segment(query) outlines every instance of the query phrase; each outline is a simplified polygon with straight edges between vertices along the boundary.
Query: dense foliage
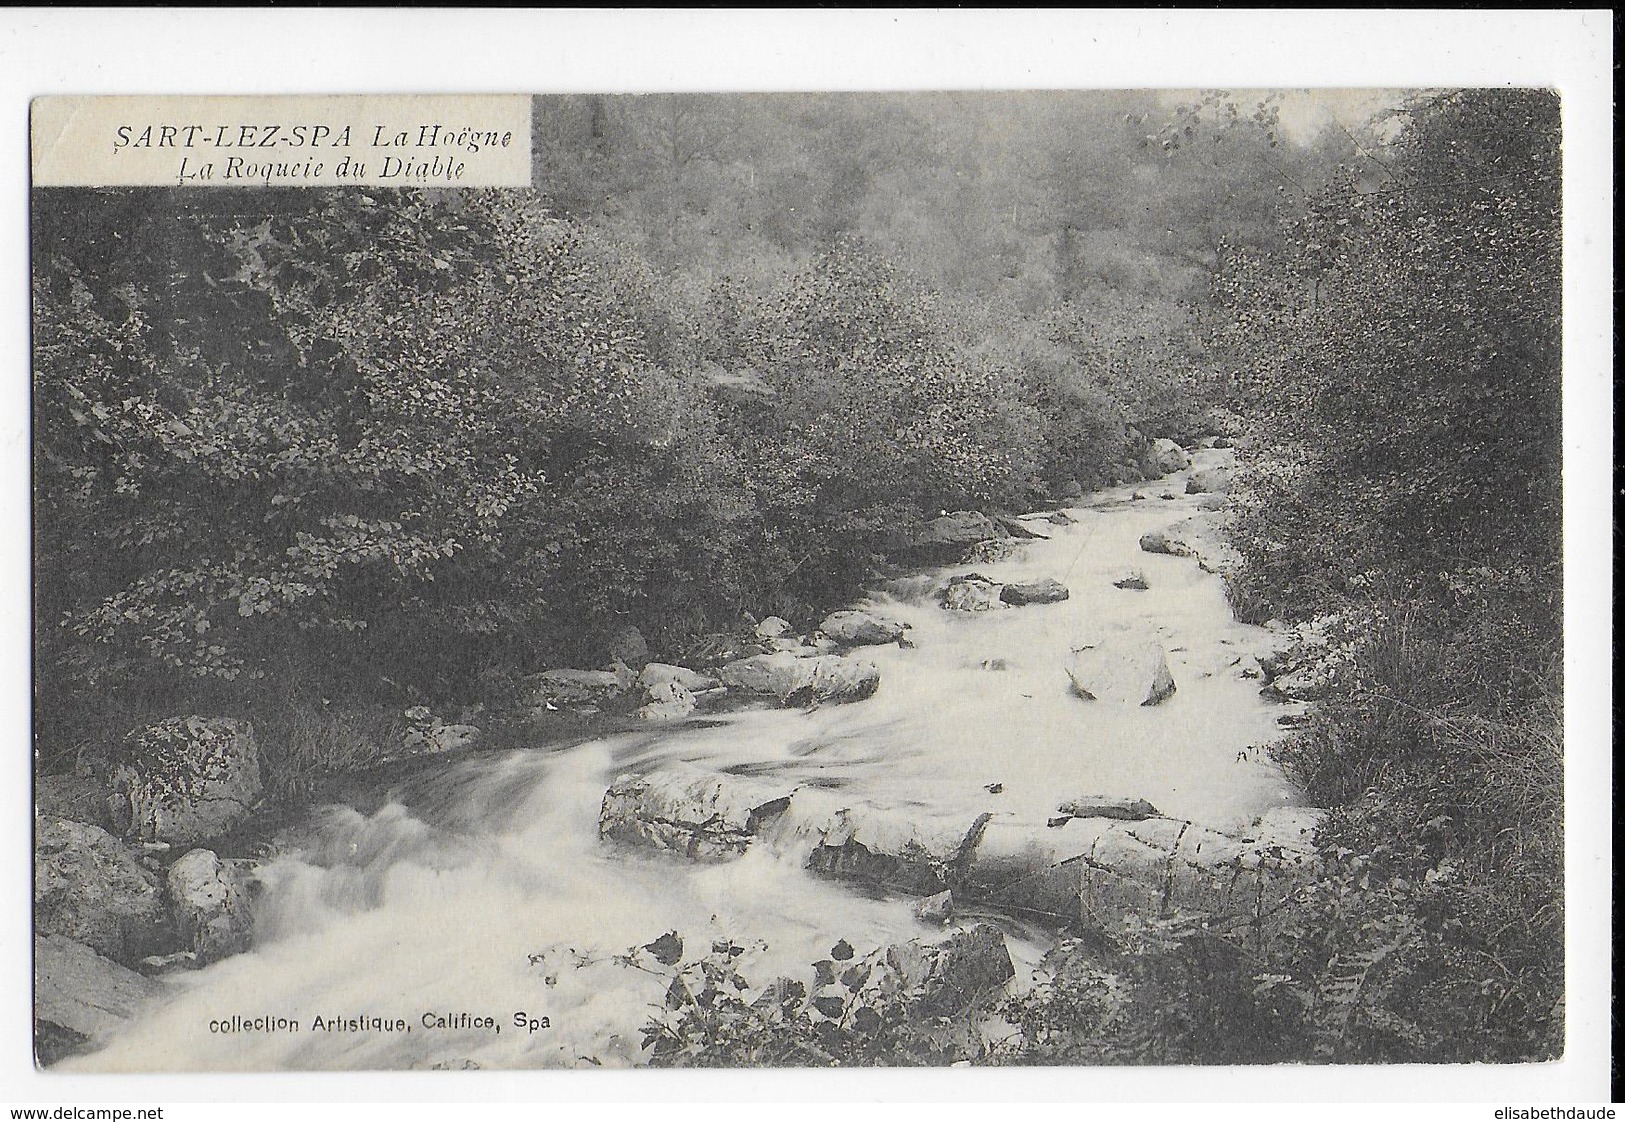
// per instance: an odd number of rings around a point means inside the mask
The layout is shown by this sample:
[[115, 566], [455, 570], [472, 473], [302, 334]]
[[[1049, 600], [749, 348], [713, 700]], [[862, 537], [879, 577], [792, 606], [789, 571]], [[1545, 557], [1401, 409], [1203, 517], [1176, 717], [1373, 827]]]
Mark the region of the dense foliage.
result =
[[1390, 855], [1373, 873], [1391, 916], [1435, 917], [1435, 947], [1415, 962], [1394, 1000], [1448, 1009], [1456, 1058], [1535, 1059], [1561, 1052], [1562, 954], [1560, 133], [1557, 97], [1544, 91], [1461, 91], [1417, 100], [1381, 157], [1379, 179], [1363, 186], [1346, 177], [1312, 200], [1275, 257], [1239, 256], [1218, 283], [1226, 316], [1221, 342], [1241, 367], [1259, 442], [1236, 540], [1248, 562], [1235, 581], [1237, 603], [1256, 618], [1337, 613], [1351, 641], [1331, 695], [1279, 754], [1317, 803], [1340, 809], [1323, 841], [1356, 852]]

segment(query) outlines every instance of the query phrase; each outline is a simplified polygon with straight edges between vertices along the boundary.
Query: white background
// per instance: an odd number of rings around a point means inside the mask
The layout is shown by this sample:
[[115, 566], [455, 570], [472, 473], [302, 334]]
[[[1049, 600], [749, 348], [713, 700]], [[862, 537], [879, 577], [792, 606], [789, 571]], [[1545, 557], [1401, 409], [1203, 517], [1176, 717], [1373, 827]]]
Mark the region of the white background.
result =
[[[21, 10], [0, 14], [0, 198], [0, 340], [0, 730], [7, 760], [0, 767], [0, 956], [0, 1106], [171, 1104], [167, 1117], [339, 1115], [340, 1107], [293, 1107], [294, 1102], [397, 1104], [343, 1108], [344, 1117], [461, 1117], [467, 1110], [432, 1102], [486, 1101], [490, 1115], [534, 1116], [521, 1102], [704, 1100], [1032, 1100], [1197, 1103], [1466, 1103], [1445, 1115], [1491, 1119], [1496, 1105], [1602, 1102], [1608, 1097], [1611, 732], [1610, 558], [1612, 433], [1611, 12], [769, 12], [89, 11]], [[35, 1074], [30, 1061], [29, 787], [27, 98], [45, 93], [412, 93], [790, 89], [1439, 86], [1554, 85], [1564, 94], [1568, 663], [1569, 988], [1567, 1053], [1561, 1063], [1511, 1068], [935, 1070], [921, 1072], [525, 1073], [94, 1077]], [[1324, 1114], [1271, 1107], [1266, 1116]], [[242, 1104], [289, 1102], [274, 1113]], [[1440, 1112], [1413, 1104], [1400, 1115]]]

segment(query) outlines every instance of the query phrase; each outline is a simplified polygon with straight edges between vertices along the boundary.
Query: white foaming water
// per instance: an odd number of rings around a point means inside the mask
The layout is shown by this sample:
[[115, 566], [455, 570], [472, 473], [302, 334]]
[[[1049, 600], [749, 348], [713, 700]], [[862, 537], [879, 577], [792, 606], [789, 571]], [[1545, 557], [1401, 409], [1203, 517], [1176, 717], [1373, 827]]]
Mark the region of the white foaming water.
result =
[[[910, 898], [873, 899], [803, 871], [810, 840], [791, 820], [734, 861], [706, 865], [599, 841], [596, 818], [605, 787], [618, 774], [680, 760], [822, 788], [838, 803], [963, 824], [983, 812], [1014, 823], [1042, 824], [1063, 800], [1087, 793], [1145, 798], [1166, 814], [1223, 828], [1244, 825], [1267, 808], [1297, 800], [1277, 769], [1244, 749], [1272, 738], [1282, 707], [1265, 703], [1233, 663], [1269, 645], [1266, 632], [1234, 622], [1219, 580], [1189, 560], [1140, 552], [1139, 536], [1190, 515], [1190, 500], [1126, 502], [1128, 488], [1105, 492], [1069, 526], [1035, 525], [1052, 538], [1024, 544], [1019, 557], [941, 571], [976, 571], [1003, 582], [1057, 577], [1072, 590], [1065, 602], [965, 615], [879, 595], [863, 605], [910, 624], [915, 649], [868, 648], [856, 654], [879, 664], [883, 684], [871, 700], [812, 711], [750, 710], [699, 726], [608, 738], [566, 750], [467, 757], [407, 786], [372, 816], [342, 806], [320, 810], [305, 848], [264, 866], [253, 951], [166, 981], [167, 992], [95, 1053], [62, 1064], [65, 1069], [108, 1071], [390, 1069], [471, 1062], [490, 1069], [640, 1063], [641, 1028], [664, 996], [665, 978], [615, 958], [674, 929], [694, 956], [722, 938], [747, 946], [742, 972], [762, 985], [781, 973], [802, 978], [840, 937], [862, 950], [929, 934], [912, 916]], [[1123, 710], [1072, 694], [1064, 668], [1072, 648], [1116, 631], [1156, 639], [1166, 649], [1178, 692], [1159, 706]], [[217, 1032], [210, 1025], [237, 1016], [297, 1019], [299, 1032]], [[403, 1020], [412, 1031], [313, 1031], [314, 1018]], [[425, 1015], [493, 1017], [502, 1030], [426, 1027]], [[1116, 589], [1111, 581], [1131, 567], [1145, 572], [1149, 591]], [[519, 1013], [550, 1025], [533, 1033], [515, 1024]], [[1223, 461], [1228, 453], [1198, 453], [1198, 467]], [[1181, 475], [1148, 488], [1182, 490]], [[1018, 959], [1040, 950], [1016, 941]]]

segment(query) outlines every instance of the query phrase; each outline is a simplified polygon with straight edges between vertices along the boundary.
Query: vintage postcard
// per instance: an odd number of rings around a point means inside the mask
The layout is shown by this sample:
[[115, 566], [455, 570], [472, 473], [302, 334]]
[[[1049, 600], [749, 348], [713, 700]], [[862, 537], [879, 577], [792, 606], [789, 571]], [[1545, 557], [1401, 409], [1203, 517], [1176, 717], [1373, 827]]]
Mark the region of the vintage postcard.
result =
[[1562, 97], [1553, 89], [1506, 86], [296, 97], [44, 97], [32, 103], [34, 1020], [37, 1064], [66, 1073], [989, 1066], [1542, 1064], [1565, 1054]]

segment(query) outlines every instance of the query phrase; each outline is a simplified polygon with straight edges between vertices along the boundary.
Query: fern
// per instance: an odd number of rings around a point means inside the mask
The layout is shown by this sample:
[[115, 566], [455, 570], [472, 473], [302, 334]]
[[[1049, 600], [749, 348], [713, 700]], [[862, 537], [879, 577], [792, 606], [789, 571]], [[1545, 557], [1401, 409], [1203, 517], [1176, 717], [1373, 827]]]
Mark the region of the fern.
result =
[[1385, 925], [1396, 928], [1380, 945], [1362, 950], [1341, 952], [1334, 955], [1319, 978], [1318, 991], [1321, 1022], [1332, 1030], [1331, 1050], [1339, 1054], [1348, 1048], [1350, 1030], [1360, 1024], [1376, 1027], [1389, 1020], [1408, 1024], [1387, 1011], [1387, 1002], [1395, 979], [1391, 973], [1384, 981], [1383, 969], [1414, 943], [1418, 930], [1417, 922], [1407, 915]]

